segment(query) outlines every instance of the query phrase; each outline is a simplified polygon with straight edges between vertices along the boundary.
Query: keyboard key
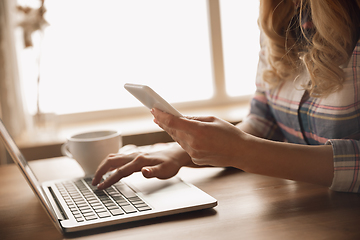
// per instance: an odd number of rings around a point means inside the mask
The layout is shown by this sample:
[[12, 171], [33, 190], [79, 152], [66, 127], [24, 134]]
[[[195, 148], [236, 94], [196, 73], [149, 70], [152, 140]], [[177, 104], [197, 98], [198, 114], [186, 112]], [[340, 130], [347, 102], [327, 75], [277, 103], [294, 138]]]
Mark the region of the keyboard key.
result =
[[85, 217], [85, 218], [87, 221], [92, 220], [98, 219], [94, 214], [93, 216]]
[[107, 209], [111, 210], [114, 209], [119, 209], [119, 206], [118, 206], [114, 204], [112, 205], [107, 206], [106, 205]]
[[136, 206], [136, 205], [145, 204], [145, 202], [141, 200], [137, 200], [139, 201], [131, 201], [132, 204]]
[[128, 197], [128, 200], [132, 202], [137, 201], [141, 201], [141, 199], [137, 196], [133, 196], [135, 197]]
[[97, 213], [100, 218], [110, 217], [111, 215], [107, 212], [99, 212], [101, 213]]
[[133, 213], [138, 211], [131, 205], [126, 205], [128, 206], [122, 206], [122, 209], [127, 213]]
[[93, 206], [93, 209], [96, 210], [106, 209], [101, 205], [97, 206]]
[[88, 206], [88, 204], [84, 202], [82, 202], [76, 205], [80, 208], [87, 208]]
[[129, 203], [125, 200], [119, 200], [121, 201], [116, 201], [120, 206], [124, 205], [128, 205]]
[[78, 218], [75, 218], [77, 222], [82, 222], [86, 220], [82, 217]]
[[90, 213], [92, 214], [94, 212], [90, 209], [81, 210], [83, 209], [80, 210], [83, 215]]
[[87, 212], [89, 213], [83, 213], [84, 218], [85, 217], [89, 217], [94, 216], [96, 215], [92, 212]]
[[140, 204], [134, 204], [134, 206], [138, 209], [144, 207], [148, 207], [148, 205], [144, 203]]
[[95, 209], [95, 212], [98, 213], [105, 212], [109, 212], [104, 208], [100, 209]]
[[115, 216], [125, 214], [123, 213], [125, 212], [120, 209], [115, 209], [113, 210], [108, 210], [112, 213], [111, 214]]
[[145, 211], [151, 210], [152, 209], [148, 206], [143, 206], [145, 207], [141, 207], [137, 208], [140, 212]]

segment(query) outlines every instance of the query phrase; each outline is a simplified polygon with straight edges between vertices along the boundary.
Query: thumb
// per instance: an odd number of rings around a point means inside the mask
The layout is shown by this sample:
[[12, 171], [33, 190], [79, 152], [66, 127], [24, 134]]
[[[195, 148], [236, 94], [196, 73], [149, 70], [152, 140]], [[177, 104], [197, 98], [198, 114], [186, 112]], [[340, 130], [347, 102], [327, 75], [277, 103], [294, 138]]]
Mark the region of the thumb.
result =
[[142, 173], [145, 178], [151, 178], [156, 177], [160, 179], [167, 179], [172, 177], [176, 175], [179, 169], [171, 169], [171, 170], [165, 167], [164, 168], [164, 164], [159, 164], [159, 165], [143, 167], [141, 170]]
[[[155, 177], [154, 172], [154, 168], [156, 167], [143, 167], [141, 170], [142, 173], [145, 178], [151, 178]], [[156, 174], [156, 169], [155, 172]]]

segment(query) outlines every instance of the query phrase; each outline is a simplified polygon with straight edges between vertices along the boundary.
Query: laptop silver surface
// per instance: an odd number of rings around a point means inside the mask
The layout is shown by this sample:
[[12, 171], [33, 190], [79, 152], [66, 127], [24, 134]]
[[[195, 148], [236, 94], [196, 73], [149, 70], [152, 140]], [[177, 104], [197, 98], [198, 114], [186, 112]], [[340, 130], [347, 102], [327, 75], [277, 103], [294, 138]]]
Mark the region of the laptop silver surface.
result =
[[123, 179], [113, 186], [104, 191], [100, 191], [86, 183], [91, 180], [88, 178], [70, 179], [54, 181], [40, 182], [8, 132], [0, 118], [0, 134], [10, 155], [21, 171], [23, 175], [39, 200], [50, 218], [60, 232], [73, 232], [146, 219], [180, 213], [214, 207], [217, 205], [217, 200], [191, 184], [187, 183], [176, 177], [166, 180], [160, 180], [155, 178], [149, 179], [144, 178], [141, 173], [135, 173], [130, 176]]

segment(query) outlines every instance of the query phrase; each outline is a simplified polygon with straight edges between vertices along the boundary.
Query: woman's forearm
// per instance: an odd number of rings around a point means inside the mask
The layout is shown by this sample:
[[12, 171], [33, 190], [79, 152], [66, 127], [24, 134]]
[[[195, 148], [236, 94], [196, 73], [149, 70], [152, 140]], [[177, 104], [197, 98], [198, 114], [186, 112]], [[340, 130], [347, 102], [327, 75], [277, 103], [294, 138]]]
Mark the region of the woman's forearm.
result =
[[333, 156], [332, 147], [329, 145], [314, 146], [293, 144], [266, 140], [247, 134], [245, 141], [241, 142], [246, 146], [239, 147], [244, 150], [244, 158], [234, 163], [234, 166], [248, 172], [270, 176], [318, 184], [326, 186], [330, 186], [332, 182], [334, 169], [333, 166]]

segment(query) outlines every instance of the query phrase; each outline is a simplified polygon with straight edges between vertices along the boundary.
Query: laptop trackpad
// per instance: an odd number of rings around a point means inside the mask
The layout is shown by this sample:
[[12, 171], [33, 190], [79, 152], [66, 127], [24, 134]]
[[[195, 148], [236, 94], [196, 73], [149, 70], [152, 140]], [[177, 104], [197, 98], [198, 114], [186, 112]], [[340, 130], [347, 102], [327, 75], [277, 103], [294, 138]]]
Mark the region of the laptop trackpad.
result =
[[141, 173], [135, 173], [129, 177], [122, 180], [136, 191], [139, 196], [146, 202], [156, 211], [168, 210], [177, 211], [180, 209], [194, 209], [194, 207], [202, 206], [211, 203], [213, 207], [213, 204], [214, 199], [210, 197], [202, 191], [190, 184], [183, 182], [180, 178], [176, 177], [170, 178], [172, 179], [162, 180], [155, 178], [147, 179], [143, 177]]
[[141, 193], [144, 195], [150, 195], [150, 194], [166, 192], [173, 191], [178, 191], [181, 189], [185, 188], [189, 188], [189, 186], [182, 181], [182, 180], [177, 177], [174, 177], [170, 179], [163, 180], [155, 178], [152, 178], [148, 179], [144, 177], [143, 177], [141, 173], [135, 173], [130, 176], [122, 180], [123, 181], [136, 191], [136, 192]]

